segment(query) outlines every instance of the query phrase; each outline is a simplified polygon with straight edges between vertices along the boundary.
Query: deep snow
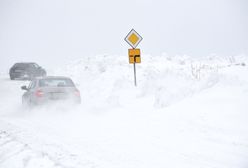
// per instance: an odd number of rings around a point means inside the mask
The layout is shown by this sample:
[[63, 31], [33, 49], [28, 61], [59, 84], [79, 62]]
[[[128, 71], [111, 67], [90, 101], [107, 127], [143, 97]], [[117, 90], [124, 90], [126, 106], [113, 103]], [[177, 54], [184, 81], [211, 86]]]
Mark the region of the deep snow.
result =
[[42, 168], [67, 167], [132, 168], [142, 167], [205, 168], [217, 167], [222, 168], [248, 168], [248, 126], [247, 121], [248, 79], [247, 75], [248, 69], [246, 57], [225, 57], [212, 56], [203, 60], [192, 60], [186, 56], [170, 57], [166, 55], [160, 56], [142, 56], [142, 63], [137, 66], [138, 87], [133, 87], [133, 67], [127, 63], [127, 57], [120, 56], [98, 55], [69, 63], [67, 67], [62, 67], [51, 72], [54, 75], [64, 75], [72, 77], [81, 92], [82, 98], [82, 105], [74, 107], [64, 104], [41, 107], [30, 110], [24, 109], [21, 105], [21, 96], [23, 92], [19, 87], [29, 82], [25, 81], [10, 81], [6, 73], [0, 76], [0, 167], [7, 168]]

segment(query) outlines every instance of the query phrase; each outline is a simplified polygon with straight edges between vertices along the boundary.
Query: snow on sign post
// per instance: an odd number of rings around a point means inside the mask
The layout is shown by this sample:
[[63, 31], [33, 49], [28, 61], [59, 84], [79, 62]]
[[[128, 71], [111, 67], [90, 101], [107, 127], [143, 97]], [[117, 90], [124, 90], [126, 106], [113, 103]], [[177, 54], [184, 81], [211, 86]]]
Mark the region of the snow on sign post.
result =
[[135, 86], [137, 86], [136, 77], [136, 65], [134, 64], [138, 63], [141, 63], [140, 50], [141, 49], [136, 49], [136, 48], [140, 42], [141, 42], [143, 38], [133, 29], [132, 29], [125, 38], [125, 41], [133, 48], [128, 50], [129, 58], [129, 63], [134, 65], [134, 82]]

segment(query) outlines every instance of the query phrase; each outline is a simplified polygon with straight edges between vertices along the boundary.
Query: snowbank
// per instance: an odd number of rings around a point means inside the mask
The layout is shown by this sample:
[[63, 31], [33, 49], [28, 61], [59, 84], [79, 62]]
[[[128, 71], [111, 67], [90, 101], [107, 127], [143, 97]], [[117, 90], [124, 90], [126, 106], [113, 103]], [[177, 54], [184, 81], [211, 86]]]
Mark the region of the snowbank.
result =
[[161, 56], [154, 56], [146, 55], [142, 56], [142, 63], [136, 65], [137, 73], [137, 79], [138, 87], [134, 87], [133, 76], [133, 65], [128, 63], [127, 57], [123, 56], [100, 55], [92, 57], [84, 57], [84, 59], [73, 61], [65, 67], [55, 71], [54, 74], [59, 75], [66, 75], [72, 77], [80, 89], [83, 99], [85, 105], [93, 105], [96, 107], [108, 107], [124, 105], [125, 101], [124, 99], [131, 99], [133, 95], [136, 97], [140, 97], [153, 96], [153, 105], [158, 108], [165, 107], [186, 97], [191, 96], [195, 93], [210, 87], [217, 83], [220, 78], [219, 69], [234, 65], [245, 65], [245, 56], [233, 57], [218, 57], [214, 55], [208, 57], [200, 60], [194, 60], [185, 55], [172, 57], [164, 54]]

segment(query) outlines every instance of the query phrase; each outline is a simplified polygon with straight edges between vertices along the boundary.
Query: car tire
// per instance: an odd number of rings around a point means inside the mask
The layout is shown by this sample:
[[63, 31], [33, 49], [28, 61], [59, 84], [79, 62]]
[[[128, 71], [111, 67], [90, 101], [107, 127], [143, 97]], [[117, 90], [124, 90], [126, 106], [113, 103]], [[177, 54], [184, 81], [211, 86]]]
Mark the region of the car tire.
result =
[[11, 80], [15, 80], [15, 78], [11, 76], [10, 77]]
[[24, 107], [28, 107], [28, 105], [27, 101], [23, 98], [22, 99], [22, 106]]
[[22, 100], [22, 106], [25, 108], [30, 109], [32, 106], [32, 104], [30, 100], [25, 100], [23, 97]]

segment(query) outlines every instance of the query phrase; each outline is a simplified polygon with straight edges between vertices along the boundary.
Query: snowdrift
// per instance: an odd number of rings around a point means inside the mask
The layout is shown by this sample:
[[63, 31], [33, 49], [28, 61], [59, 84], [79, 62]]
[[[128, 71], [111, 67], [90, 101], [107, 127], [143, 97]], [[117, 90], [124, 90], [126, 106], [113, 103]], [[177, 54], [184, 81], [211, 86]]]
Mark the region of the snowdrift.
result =
[[246, 66], [246, 58], [244, 55], [233, 57], [220, 57], [213, 55], [203, 59], [193, 59], [187, 56], [174, 56], [174, 57], [164, 54], [161, 56], [156, 56], [144, 55], [142, 58], [142, 63], [136, 65], [137, 69], [137, 79], [138, 87], [134, 87], [133, 76], [133, 65], [128, 63], [127, 57], [123, 56], [100, 55], [84, 57], [83, 59], [74, 61], [70, 63], [65, 67], [56, 70], [52, 74], [59, 75], [66, 75], [72, 77], [80, 89], [85, 107], [86, 106], [93, 105], [99, 108], [117, 106], [125, 106], [125, 103], [135, 101], [134, 99], [139, 98], [152, 97], [151, 103], [157, 108], [162, 108], [179, 101], [186, 97], [191, 96], [195, 93], [199, 92], [212, 86], [218, 82], [223, 77], [219, 72], [219, 70], [230, 66]]

